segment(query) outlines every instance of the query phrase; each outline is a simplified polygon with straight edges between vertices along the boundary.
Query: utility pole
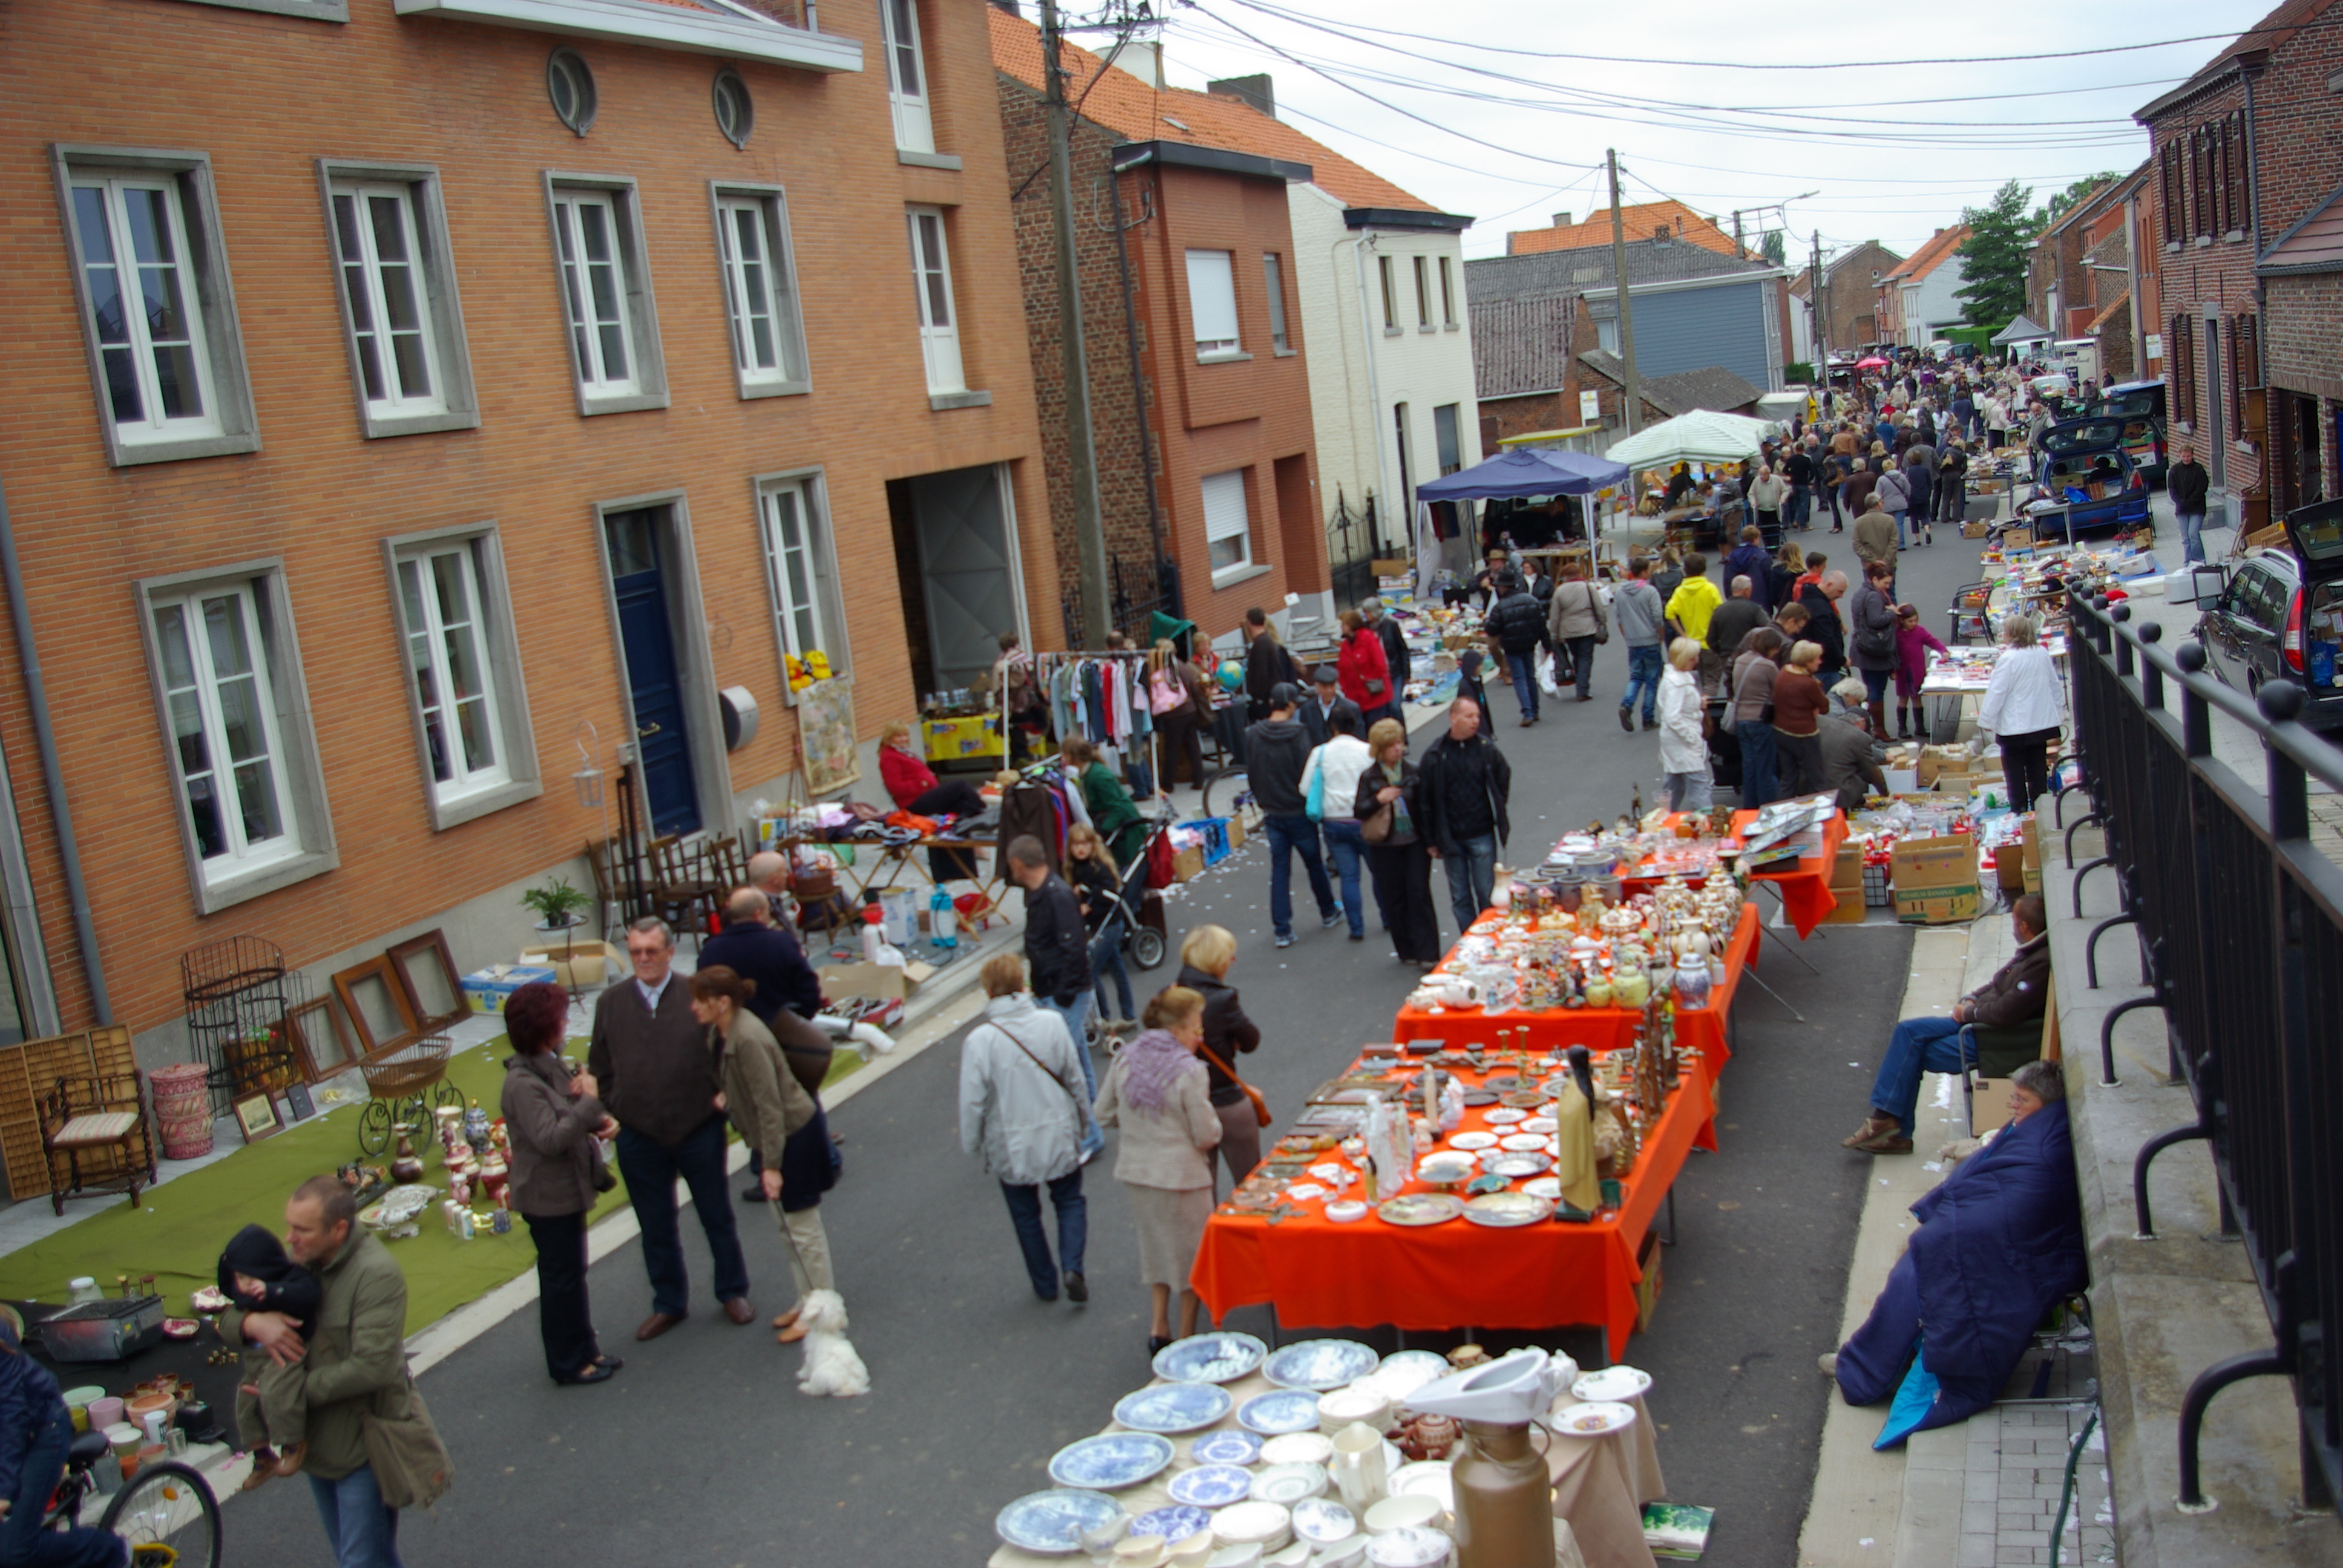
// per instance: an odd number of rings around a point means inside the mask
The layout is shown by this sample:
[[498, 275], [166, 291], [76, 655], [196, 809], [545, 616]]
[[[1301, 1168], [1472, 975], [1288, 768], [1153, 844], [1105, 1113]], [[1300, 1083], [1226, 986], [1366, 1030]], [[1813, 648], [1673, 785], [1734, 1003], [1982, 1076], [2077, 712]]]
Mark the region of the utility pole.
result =
[[1625, 390], [1625, 433], [1631, 437], [1638, 430], [1640, 408], [1640, 386], [1635, 354], [1615, 148], [1606, 150], [1609, 176], [1616, 296]]
[[1819, 233], [1817, 229], [1813, 232], [1813, 246], [1810, 276], [1810, 307], [1814, 319], [1813, 337], [1816, 359], [1816, 372], [1819, 378], [1824, 400], [1826, 404], [1829, 392], [1827, 334], [1828, 327], [1828, 312], [1820, 257]]
[[1071, 185], [1069, 117], [1061, 58], [1057, 0], [1041, 0], [1049, 160], [1055, 234], [1061, 347], [1081, 608], [1081, 634], [1086, 648], [1103, 648], [1109, 626], [1110, 601], [1077, 258], [1074, 204]]
[[1746, 252], [1743, 238], [1742, 212], [1736, 208], [1733, 213], [1734, 234], [1737, 258], [1746, 259]]

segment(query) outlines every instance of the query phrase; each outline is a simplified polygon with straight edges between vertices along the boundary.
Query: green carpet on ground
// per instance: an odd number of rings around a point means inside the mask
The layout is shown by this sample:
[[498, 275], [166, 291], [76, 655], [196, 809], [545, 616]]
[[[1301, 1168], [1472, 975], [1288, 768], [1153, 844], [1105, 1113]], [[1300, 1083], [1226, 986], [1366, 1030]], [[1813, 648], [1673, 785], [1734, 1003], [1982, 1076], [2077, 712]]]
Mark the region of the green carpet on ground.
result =
[[[64, 1302], [68, 1280], [88, 1274], [110, 1292], [117, 1275], [153, 1275], [171, 1315], [189, 1315], [189, 1292], [216, 1281], [218, 1253], [231, 1236], [246, 1223], [258, 1223], [281, 1235], [285, 1198], [303, 1181], [355, 1159], [387, 1164], [389, 1153], [367, 1157], [357, 1147], [358, 1105], [356, 1100], [144, 1192], [136, 1210], [117, 1198], [67, 1200], [66, 1216], [105, 1201], [108, 1206], [39, 1241], [0, 1258], [0, 1299]], [[463, 1241], [447, 1229], [436, 1201], [418, 1219], [418, 1235], [387, 1243], [406, 1272], [408, 1289], [407, 1332], [411, 1333], [535, 1266], [526, 1223], [516, 1215], [511, 1233], [499, 1236], [483, 1228], [474, 1241]], [[464, 1094], [496, 1115], [508, 1050], [502, 1036], [451, 1058], [447, 1078]], [[427, 1166], [424, 1181], [445, 1191], [446, 1179], [436, 1138], [419, 1131], [416, 1145]], [[859, 1055], [840, 1050], [825, 1083], [834, 1085], [863, 1066]], [[593, 1211], [598, 1219], [626, 1202], [623, 1182]], [[571, 1055], [583, 1057], [583, 1041], [572, 1041]]]

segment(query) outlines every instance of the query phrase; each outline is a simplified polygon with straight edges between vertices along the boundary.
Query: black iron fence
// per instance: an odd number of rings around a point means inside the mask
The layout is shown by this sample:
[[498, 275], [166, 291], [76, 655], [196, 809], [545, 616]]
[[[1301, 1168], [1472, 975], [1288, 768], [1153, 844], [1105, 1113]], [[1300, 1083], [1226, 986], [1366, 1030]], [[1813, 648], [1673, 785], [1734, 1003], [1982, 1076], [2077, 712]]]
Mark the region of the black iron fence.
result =
[[[2146, 1179], [2155, 1155], [2179, 1141], [2207, 1141], [2217, 1175], [2224, 1230], [2241, 1238], [2274, 1331], [2274, 1347], [2205, 1368], [2187, 1392], [2180, 1425], [2180, 1507], [2207, 1509], [2198, 1481], [2197, 1440], [2208, 1404], [2223, 1387], [2249, 1376], [2288, 1377], [2299, 1412], [2306, 1506], [2331, 1507], [2343, 1483], [2343, 1356], [2325, 1353], [2325, 1330], [2343, 1327], [2343, 872], [2309, 843], [2308, 779], [2343, 789], [2343, 752], [2296, 722], [2304, 693], [2289, 681], [2270, 681], [2251, 699], [2207, 674], [2200, 645], [2162, 648], [2160, 626], [2130, 626], [2127, 606], [2075, 605], [2072, 670], [2075, 727], [2092, 815], [2106, 831], [2107, 855], [2084, 866], [2075, 880], [2075, 913], [2089, 872], [2107, 866], [2117, 880], [2123, 909], [2091, 932], [2089, 956], [2094, 986], [2097, 938], [2117, 926], [2135, 926], [2150, 994], [2113, 1010], [2101, 1030], [2102, 1081], [2116, 1083], [2113, 1030], [2118, 1016], [2142, 1007], [2164, 1011], [2172, 1074], [2188, 1087], [2197, 1120], [2148, 1141], [2137, 1157], [2133, 1181], [2140, 1233], [2153, 1236]], [[2217, 709], [2247, 729], [2263, 747], [2267, 774], [2258, 788], [2212, 756], [2212, 712]]]
[[1375, 593], [1377, 586], [1372, 561], [1383, 552], [1375, 498], [1370, 493], [1362, 508], [1352, 506], [1338, 489], [1337, 502], [1329, 521], [1330, 568], [1331, 584], [1337, 609], [1354, 608], [1361, 600]]

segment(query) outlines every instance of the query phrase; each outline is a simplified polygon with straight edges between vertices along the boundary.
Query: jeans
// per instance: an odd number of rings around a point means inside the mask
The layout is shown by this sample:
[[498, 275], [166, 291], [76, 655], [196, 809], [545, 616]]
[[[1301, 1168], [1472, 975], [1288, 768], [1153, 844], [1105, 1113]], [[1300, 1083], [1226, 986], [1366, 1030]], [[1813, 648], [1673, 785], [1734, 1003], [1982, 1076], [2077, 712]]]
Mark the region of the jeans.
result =
[[1879, 669], [1861, 668], [1857, 672], [1865, 683], [1867, 702], [1875, 705], [1884, 704], [1885, 697], [1894, 675], [1893, 669]]
[[1740, 745], [1741, 772], [1741, 805], [1745, 809], [1761, 807], [1778, 796], [1775, 781], [1775, 732], [1771, 723], [1762, 719], [1738, 722], [1735, 728]]
[[333, 1549], [337, 1568], [403, 1568], [397, 1546], [397, 1513], [385, 1505], [369, 1464], [361, 1467], [338, 1480], [329, 1481], [312, 1475], [309, 1479], [315, 1502]]
[[1709, 768], [1705, 765], [1697, 772], [1670, 772], [1663, 775], [1668, 809], [1672, 812], [1688, 809], [1696, 812], [1707, 811], [1713, 805], [1713, 776]]
[[1093, 994], [1099, 1016], [1103, 1020], [1111, 1015], [1106, 984], [1110, 974], [1116, 983], [1121, 1017], [1129, 1020], [1137, 1018], [1130, 976], [1121, 953], [1124, 925], [1121, 915], [1109, 918], [1092, 940], [1089, 957], [1094, 978]]
[[1044, 1301], [1055, 1301], [1059, 1295], [1061, 1265], [1069, 1274], [1084, 1272], [1087, 1220], [1081, 1166], [1066, 1175], [1046, 1182], [1058, 1229], [1059, 1258], [1053, 1261], [1041, 1216], [1041, 1185], [1001, 1184], [1036, 1296]]
[[1592, 666], [1595, 639], [1592, 635], [1567, 638], [1564, 639], [1574, 671], [1576, 694], [1582, 700], [1591, 697]]
[[1925, 525], [1933, 515], [1935, 479], [1933, 475], [1924, 468], [1916, 470], [1907, 469], [1907, 477], [1910, 481], [1911, 499], [1907, 514], [1916, 528]]
[[2193, 564], [2202, 564], [2206, 559], [2200, 537], [2205, 522], [2205, 513], [2177, 513], [2177, 521], [2182, 535], [2184, 561]]
[[1534, 677], [1534, 663], [1535, 648], [1522, 654], [1506, 653], [1506, 663], [1512, 677], [1515, 696], [1523, 718], [1532, 721], [1539, 717], [1540, 688]]
[[1924, 1071], [1959, 1073], [1965, 1066], [1958, 1033], [1963, 1026], [1949, 1017], [1926, 1017], [1905, 1020], [1897, 1024], [1871, 1092], [1871, 1105], [1876, 1113], [1896, 1117], [1902, 1137], [1913, 1135], [1915, 1109]]
[[1648, 645], [1631, 645], [1627, 648], [1628, 680], [1620, 706], [1623, 711], [1634, 709], [1639, 689], [1642, 694], [1642, 719], [1646, 726], [1655, 723], [1656, 700], [1662, 664], [1662, 650], [1658, 643]]
[[[1811, 490], [1807, 485], [1792, 485], [1789, 488], [1782, 516], [1783, 522], [1789, 528], [1803, 529], [1807, 526], [1810, 518]], [[1778, 541], [1768, 548], [1778, 548]]]
[[1292, 935], [1292, 856], [1299, 852], [1322, 918], [1331, 920], [1336, 912], [1318, 835], [1318, 826], [1305, 815], [1264, 815], [1262, 819], [1268, 840], [1271, 876], [1270, 910], [1276, 936], [1283, 940]]
[[1442, 859], [1449, 887], [1453, 912], [1456, 915], [1460, 934], [1468, 930], [1490, 907], [1493, 898], [1496, 843], [1494, 833], [1458, 837], [1456, 853], [1443, 853]]
[[557, 1382], [571, 1382], [600, 1354], [591, 1322], [587, 1281], [588, 1253], [585, 1231], [587, 1214], [580, 1212], [562, 1215], [524, 1215], [534, 1244], [539, 1294], [540, 1335], [549, 1375]]
[[1339, 876], [1342, 905], [1351, 935], [1361, 938], [1364, 931], [1363, 911], [1361, 892], [1361, 869], [1366, 847], [1360, 823], [1354, 819], [1330, 819], [1321, 825], [1324, 839]]
[[672, 1149], [637, 1131], [622, 1126], [615, 1141], [619, 1165], [639, 1227], [644, 1263], [651, 1283], [653, 1311], [679, 1317], [687, 1313], [690, 1292], [680, 1242], [674, 1185], [679, 1176], [686, 1182], [713, 1258], [715, 1294], [720, 1302], [747, 1296], [749, 1284], [727, 1181], [724, 1121], [714, 1114]]
[[1908, 541], [1906, 536], [1906, 528], [1907, 513], [1903, 510], [1891, 510], [1890, 514], [1896, 523], [1898, 549], [1905, 548]]
[[68, 1413], [60, 1403], [47, 1425], [33, 1436], [21, 1462], [9, 1514], [0, 1522], [0, 1562], [32, 1568], [119, 1568], [126, 1560], [126, 1550], [120, 1537], [108, 1532], [77, 1527], [63, 1533], [40, 1530], [42, 1517], [65, 1471], [68, 1450], [75, 1433]]
[[1073, 1044], [1088, 1092], [1083, 1117], [1085, 1126], [1080, 1148], [1085, 1160], [1103, 1148], [1103, 1132], [1091, 1114], [1088, 1106], [1097, 1099], [1098, 1082], [1096, 1070], [1085, 1027], [1092, 998], [1089, 992], [1080, 993], [1071, 1003], [1061, 1005], [1053, 998], [1037, 995], [1036, 1001], [1061, 1018]]

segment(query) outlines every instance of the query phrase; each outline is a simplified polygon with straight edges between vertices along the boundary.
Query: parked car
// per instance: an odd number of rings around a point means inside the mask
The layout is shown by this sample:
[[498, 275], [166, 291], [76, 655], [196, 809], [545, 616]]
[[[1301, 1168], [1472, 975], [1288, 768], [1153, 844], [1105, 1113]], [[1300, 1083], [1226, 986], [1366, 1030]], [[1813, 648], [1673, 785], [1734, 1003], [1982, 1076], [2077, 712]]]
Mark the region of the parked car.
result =
[[2225, 587], [2210, 607], [2200, 613], [2197, 636], [2207, 653], [2207, 666], [2219, 679], [2251, 693], [2268, 679], [2285, 678], [2303, 686], [2308, 698], [2301, 717], [2305, 724], [2323, 730], [2343, 729], [2343, 500], [2300, 508], [2285, 518], [2290, 548], [2255, 550], [2226, 574]]
[[2069, 503], [2073, 533], [2139, 525], [2148, 520], [2149, 506], [2146, 484], [2123, 445], [2125, 420], [2110, 417], [2086, 417], [2053, 425], [2034, 443], [2038, 463], [2036, 477], [2039, 496]]
[[2151, 488], [2163, 485], [2168, 466], [2166, 436], [2166, 387], [2162, 380], [2128, 382], [2110, 387], [2087, 409], [2087, 416], [2120, 418], [2126, 422], [2121, 444]]

